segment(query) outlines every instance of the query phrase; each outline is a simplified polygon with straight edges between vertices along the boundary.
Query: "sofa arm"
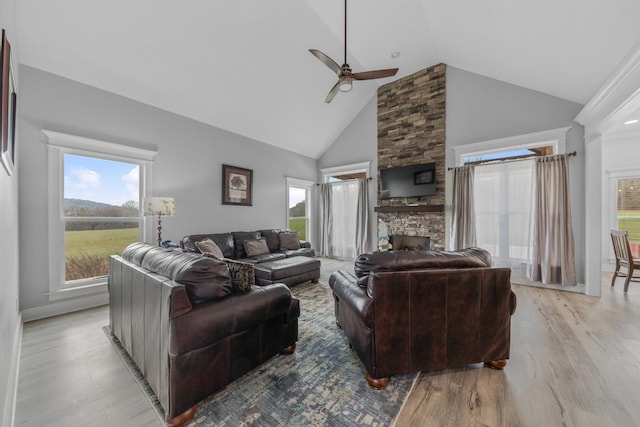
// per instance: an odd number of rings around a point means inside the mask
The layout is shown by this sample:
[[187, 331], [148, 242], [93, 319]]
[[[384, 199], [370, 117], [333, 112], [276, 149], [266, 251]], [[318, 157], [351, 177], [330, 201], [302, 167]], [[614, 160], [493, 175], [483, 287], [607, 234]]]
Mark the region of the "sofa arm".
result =
[[357, 285], [356, 277], [345, 271], [337, 271], [332, 273], [329, 280], [329, 284], [334, 294], [345, 307], [358, 314], [358, 316], [368, 327], [373, 327], [374, 317], [374, 305], [373, 301], [367, 294], [366, 290]]

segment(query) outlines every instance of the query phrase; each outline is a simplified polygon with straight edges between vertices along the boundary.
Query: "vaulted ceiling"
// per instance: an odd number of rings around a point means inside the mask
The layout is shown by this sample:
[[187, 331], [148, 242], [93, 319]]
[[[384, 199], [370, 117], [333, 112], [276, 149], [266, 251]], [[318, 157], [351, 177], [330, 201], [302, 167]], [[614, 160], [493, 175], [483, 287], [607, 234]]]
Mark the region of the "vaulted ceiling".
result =
[[355, 71], [400, 67], [398, 76], [377, 81], [357, 81], [352, 92], [339, 94], [329, 105], [323, 101], [337, 76], [308, 52], [309, 47], [321, 50], [341, 64], [343, 53], [343, 0], [122, 0], [100, 1], [72, 0], [29, 0], [17, 2], [19, 62], [295, 152], [317, 158], [331, 145], [377, 91], [377, 86], [438, 63], [442, 63], [583, 104], [587, 102], [640, 37], [640, 0], [537, 0], [348, 0], [348, 62]]

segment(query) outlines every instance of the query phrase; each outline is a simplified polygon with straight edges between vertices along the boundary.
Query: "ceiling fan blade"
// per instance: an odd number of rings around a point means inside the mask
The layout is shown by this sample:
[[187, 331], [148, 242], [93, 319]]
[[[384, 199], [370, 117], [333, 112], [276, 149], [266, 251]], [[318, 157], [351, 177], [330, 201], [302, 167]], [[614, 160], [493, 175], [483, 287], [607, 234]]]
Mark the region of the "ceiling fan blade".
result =
[[340, 82], [338, 79], [338, 81], [333, 87], [328, 94], [325, 100], [325, 103], [330, 103], [339, 91], [339, 88]]
[[356, 80], [365, 80], [381, 78], [393, 76], [398, 72], [398, 68], [391, 69], [387, 69], [354, 73], [351, 74], [352, 78]]
[[328, 56], [322, 52], [318, 50], [314, 49], [309, 49], [309, 51], [323, 63], [338, 75], [340, 75], [340, 74], [342, 70], [340, 66], [333, 60]]

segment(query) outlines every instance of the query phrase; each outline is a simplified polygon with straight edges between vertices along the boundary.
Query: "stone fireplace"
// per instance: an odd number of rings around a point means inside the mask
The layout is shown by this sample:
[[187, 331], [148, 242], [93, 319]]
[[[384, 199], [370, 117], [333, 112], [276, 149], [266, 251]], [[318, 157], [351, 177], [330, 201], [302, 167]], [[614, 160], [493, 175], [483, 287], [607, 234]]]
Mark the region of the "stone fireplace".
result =
[[379, 183], [376, 212], [378, 213], [378, 237], [384, 237], [394, 235], [428, 237], [430, 241], [430, 248], [436, 250], [444, 250], [445, 226], [444, 206], [445, 202], [445, 130], [446, 68], [445, 64], [438, 64], [383, 86], [378, 89], [378, 184], [380, 170], [391, 167], [412, 165], [435, 162], [436, 195], [429, 196], [398, 198], [381, 198]]

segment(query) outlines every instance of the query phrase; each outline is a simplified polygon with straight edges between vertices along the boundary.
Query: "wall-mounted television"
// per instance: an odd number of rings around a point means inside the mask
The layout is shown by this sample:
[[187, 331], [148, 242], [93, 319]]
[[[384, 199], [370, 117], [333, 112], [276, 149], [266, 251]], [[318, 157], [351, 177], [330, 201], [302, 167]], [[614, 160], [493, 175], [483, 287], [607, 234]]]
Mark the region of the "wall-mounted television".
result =
[[436, 194], [435, 170], [435, 163], [422, 164], [388, 168], [380, 170], [381, 189], [380, 198], [406, 197], [429, 196]]

